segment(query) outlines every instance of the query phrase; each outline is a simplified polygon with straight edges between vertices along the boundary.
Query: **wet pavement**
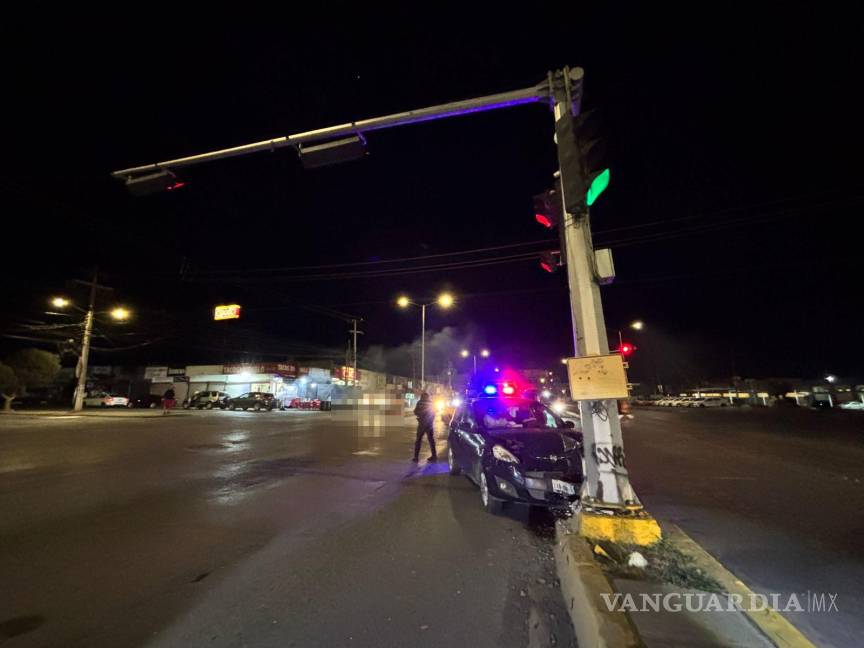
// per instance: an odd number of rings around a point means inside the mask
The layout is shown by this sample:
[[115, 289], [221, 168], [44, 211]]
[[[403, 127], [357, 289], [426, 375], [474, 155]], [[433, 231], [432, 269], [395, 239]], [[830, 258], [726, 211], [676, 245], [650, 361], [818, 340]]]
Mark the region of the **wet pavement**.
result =
[[[482, 512], [477, 489], [463, 477], [450, 478], [444, 464], [410, 463], [413, 437], [409, 419], [388, 420], [385, 427], [358, 426], [333, 414], [314, 412], [178, 412], [166, 417], [120, 417], [8, 416], [0, 419], [0, 643], [4, 646], [423, 646], [468, 645], [478, 646], [573, 645], [574, 639], [557, 584], [551, 550], [551, 517], [516, 506], [497, 518]], [[447, 446], [438, 430], [439, 456]]]
[[845, 647], [861, 644], [864, 627], [864, 541], [864, 412], [820, 411], [774, 408], [753, 410], [636, 408], [634, 421], [626, 423], [624, 434], [627, 463], [638, 494], [652, 513], [673, 521], [757, 593], [782, 595], [784, 603], [793, 592], [805, 602], [808, 594], [836, 594], [837, 611], [812, 612], [788, 612], [786, 616], [817, 645]]

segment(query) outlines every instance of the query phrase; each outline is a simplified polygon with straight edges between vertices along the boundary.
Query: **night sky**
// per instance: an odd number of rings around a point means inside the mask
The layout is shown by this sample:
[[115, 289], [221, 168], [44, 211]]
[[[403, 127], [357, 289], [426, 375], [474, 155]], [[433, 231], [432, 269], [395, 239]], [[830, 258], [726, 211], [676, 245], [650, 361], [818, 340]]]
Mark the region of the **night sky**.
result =
[[[464, 269], [370, 277], [358, 273], [555, 249], [557, 239], [533, 221], [531, 197], [549, 186], [556, 164], [550, 111], [541, 104], [368, 134], [369, 158], [335, 167], [304, 171], [292, 149], [192, 167], [180, 172], [187, 185], [174, 193], [135, 199], [108, 175], [112, 170], [439, 103], [535, 85], [553, 68], [578, 65], [586, 69], [585, 106], [602, 111], [612, 165], [612, 183], [591, 212], [596, 244], [613, 248], [618, 280], [602, 291], [610, 332], [640, 317], [647, 330], [629, 337], [640, 347], [632, 362], [636, 378], [646, 378], [650, 357], [692, 377], [861, 375], [862, 243], [861, 114], [862, 21], [823, 7], [799, 14], [781, 5], [757, 13], [637, 13], [622, 6], [614, 13], [552, 12], [497, 21], [484, 17], [368, 12], [365, 18], [291, 21], [273, 16], [155, 16], [157, 5], [127, 16], [18, 16], [3, 27], [6, 145], [2, 163], [4, 306], [0, 325], [7, 333], [26, 321], [46, 321], [44, 299], [99, 266], [114, 296], [136, 312], [136, 322], [110, 330], [100, 347], [150, 345], [96, 356], [99, 363], [220, 361], [223, 356], [269, 358], [345, 350], [347, 325], [334, 312], [364, 317], [362, 345], [389, 348], [412, 342], [419, 333], [419, 311], [399, 312], [392, 302], [401, 291], [420, 301], [449, 288], [460, 300], [453, 311], [428, 310], [430, 331], [448, 326], [454, 344], [489, 345], [499, 360], [521, 367], [552, 365], [572, 350], [565, 272], [544, 274], [535, 259]], [[228, 331], [210, 321], [212, 305], [223, 300], [243, 303], [246, 316]], [[367, 263], [545, 240], [541, 243], [471, 255], [380, 265]], [[27, 342], [6, 337], [0, 344], [4, 353]]]

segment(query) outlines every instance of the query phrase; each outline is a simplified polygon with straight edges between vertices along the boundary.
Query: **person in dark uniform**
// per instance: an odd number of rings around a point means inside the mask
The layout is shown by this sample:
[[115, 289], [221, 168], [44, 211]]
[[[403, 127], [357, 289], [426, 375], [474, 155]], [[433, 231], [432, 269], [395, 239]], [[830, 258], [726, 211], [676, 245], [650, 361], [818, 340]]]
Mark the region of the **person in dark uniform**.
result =
[[413, 462], [417, 462], [422, 441], [424, 435], [427, 436], [431, 451], [431, 455], [427, 460], [431, 462], [437, 461], [437, 456], [434, 438], [433, 428], [435, 415], [435, 409], [432, 400], [427, 392], [422, 392], [421, 396], [414, 409], [414, 413], [418, 421], [414, 451]]

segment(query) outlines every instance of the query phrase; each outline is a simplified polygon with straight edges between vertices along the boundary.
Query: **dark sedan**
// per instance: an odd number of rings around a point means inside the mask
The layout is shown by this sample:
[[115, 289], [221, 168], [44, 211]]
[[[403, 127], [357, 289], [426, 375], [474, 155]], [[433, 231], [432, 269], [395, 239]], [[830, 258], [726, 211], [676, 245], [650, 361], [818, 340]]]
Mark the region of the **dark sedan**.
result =
[[524, 398], [491, 397], [474, 399], [457, 410], [449, 428], [448, 464], [452, 475], [464, 473], [479, 486], [483, 507], [490, 512], [498, 512], [505, 502], [512, 501], [550, 508], [565, 508], [578, 498], [583, 479], [582, 456], [582, 437], [571, 422], [566, 422], [542, 403]]
[[260, 411], [264, 410], [271, 411], [276, 405], [275, 397], [271, 393], [257, 392], [249, 392], [233, 398], [228, 399], [227, 406], [229, 410], [245, 410], [250, 408], [256, 411]]
[[128, 404], [128, 407], [133, 408], [147, 408], [154, 409], [162, 406], [162, 397], [158, 395], [150, 394], [140, 396], [131, 398]]

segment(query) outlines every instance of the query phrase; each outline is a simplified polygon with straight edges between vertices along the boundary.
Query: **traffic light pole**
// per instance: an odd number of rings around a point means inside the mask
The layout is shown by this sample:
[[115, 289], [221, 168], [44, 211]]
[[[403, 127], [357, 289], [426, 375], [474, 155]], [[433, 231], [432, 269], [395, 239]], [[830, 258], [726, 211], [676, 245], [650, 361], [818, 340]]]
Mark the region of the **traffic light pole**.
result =
[[[580, 418], [585, 450], [586, 479], [583, 485], [580, 531], [583, 535], [639, 544], [649, 544], [660, 538], [660, 527], [643, 509], [631, 485], [625, 463], [622, 434], [616, 399], [579, 401]], [[565, 250], [573, 333], [574, 353], [576, 357], [609, 355], [609, 347], [592, 243], [589, 212], [580, 197], [568, 196], [566, 170], [575, 168], [568, 162], [578, 156], [573, 138], [565, 135], [572, 132], [573, 113], [578, 111], [579, 96], [572, 96], [569, 86], [570, 70], [563, 70], [568, 83], [555, 83], [550, 74], [550, 85], [553, 91], [557, 149], [559, 162]], [[581, 204], [576, 213], [568, 213], [567, 205]]]

